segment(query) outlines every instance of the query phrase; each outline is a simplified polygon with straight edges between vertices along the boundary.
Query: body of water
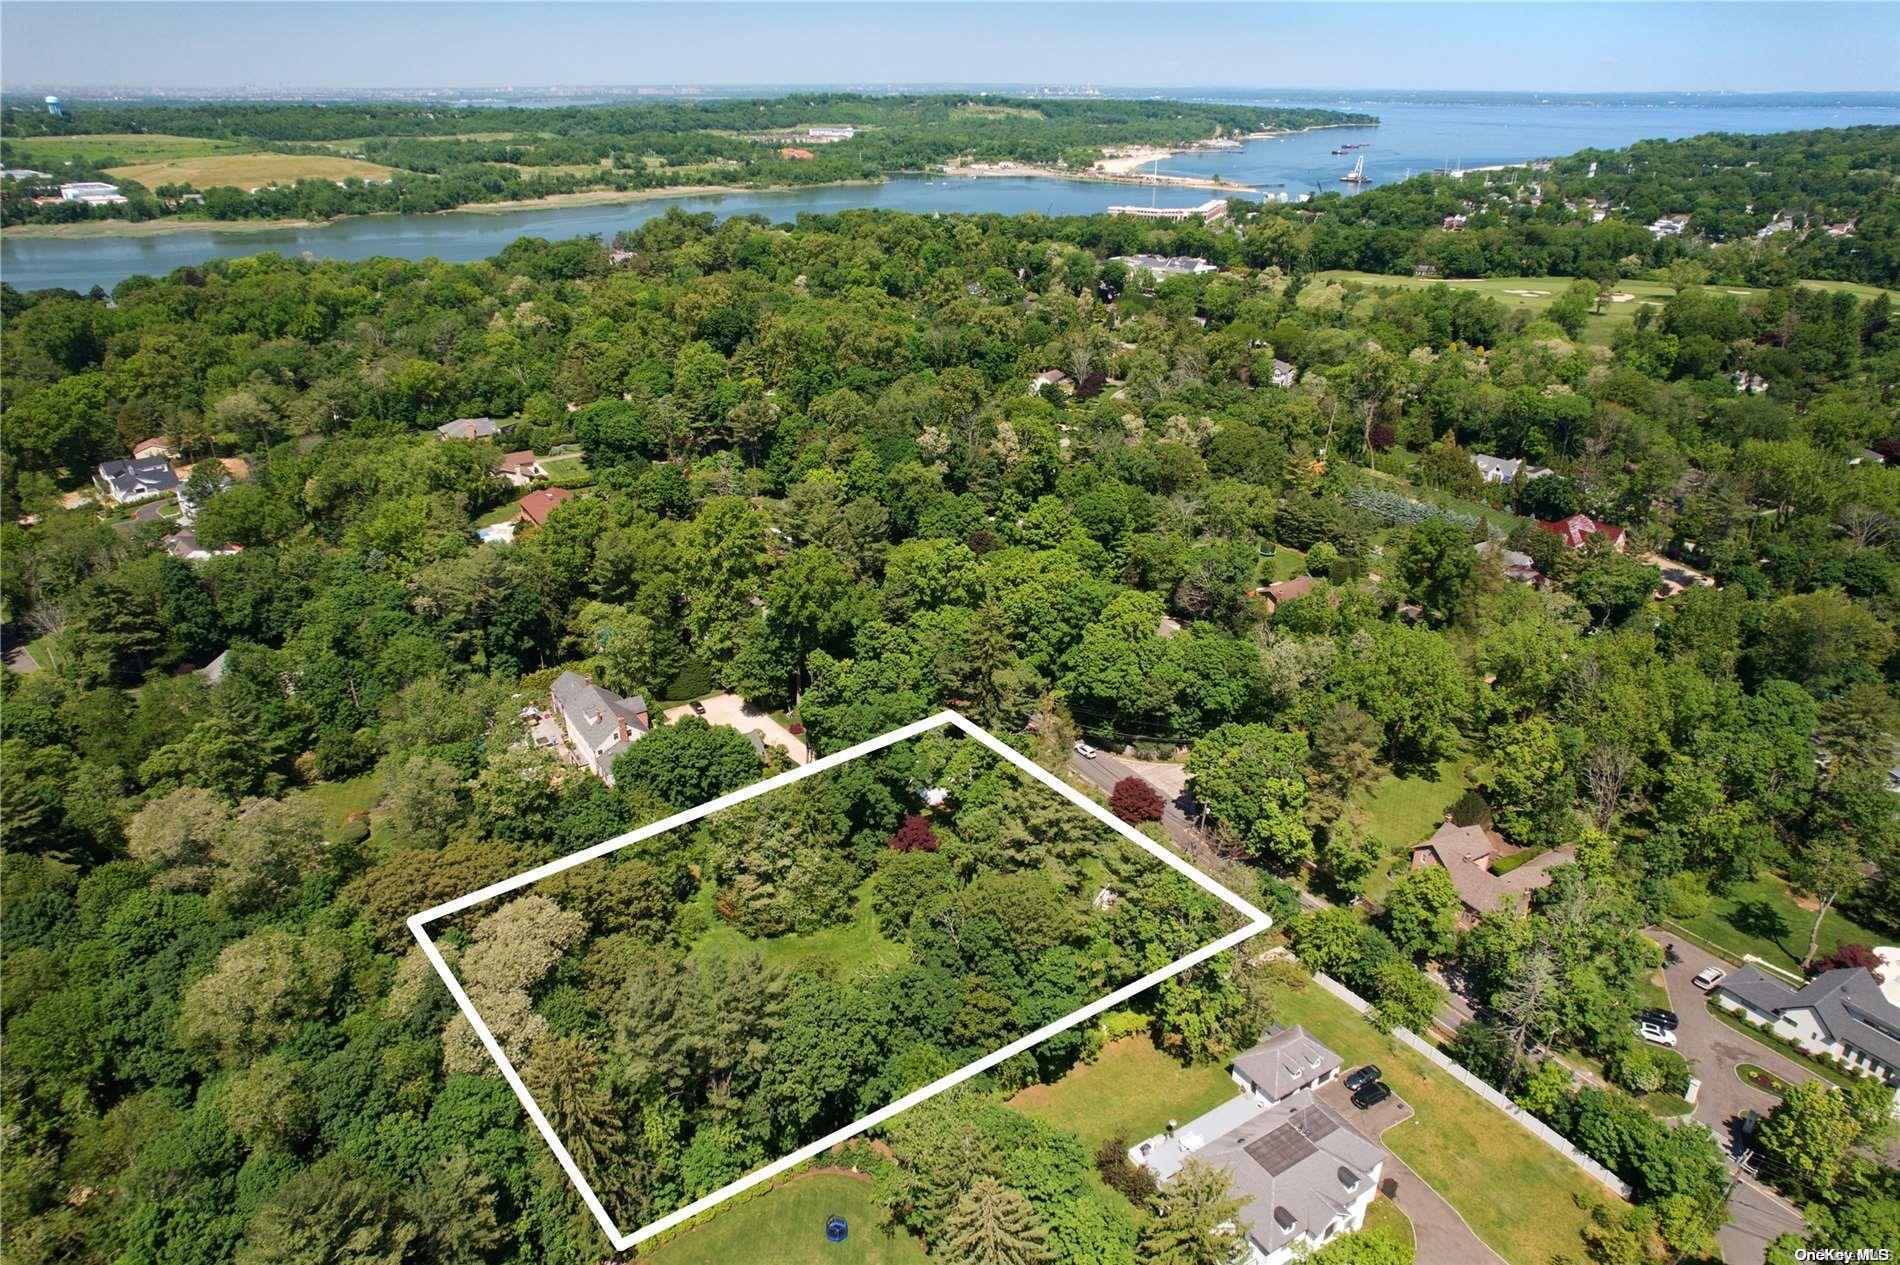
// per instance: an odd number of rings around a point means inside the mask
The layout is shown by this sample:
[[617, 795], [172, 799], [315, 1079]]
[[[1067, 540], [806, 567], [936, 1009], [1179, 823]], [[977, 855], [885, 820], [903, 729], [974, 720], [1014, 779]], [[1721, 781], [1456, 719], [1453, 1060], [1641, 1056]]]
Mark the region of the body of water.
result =
[[[916, 212], [1091, 214], [1120, 203], [1192, 204], [1213, 195], [1201, 190], [1170, 190], [1035, 178], [963, 178], [898, 177], [879, 184], [676, 197], [510, 211], [355, 217], [316, 227], [242, 231], [194, 230], [156, 234], [53, 238], [0, 236], [0, 278], [20, 289], [109, 287], [134, 274], [158, 275], [212, 258], [268, 252], [352, 260], [383, 256], [463, 262], [490, 257], [524, 234], [555, 239], [594, 234], [607, 239], [675, 207], [720, 215], [758, 213], [785, 222], [799, 214], [867, 207]], [[1376, 114], [1380, 127], [1324, 130], [1247, 143], [1242, 149], [1177, 155], [1159, 166], [1164, 174], [1217, 176], [1269, 192], [1352, 191], [1338, 180], [1361, 154], [1372, 185], [1435, 168], [1483, 166], [1717, 131], [1757, 133], [1869, 124], [1900, 124], [1900, 101], [1772, 104], [1726, 101], [1721, 98], [1605, 100], [1437, 100], [1356, 98], [1296, 102]], [[1329, 153], [1346, 142], [1368, 144], [1344, 156]], [[1293, 103], [1223, 94], [1255, 105]]]

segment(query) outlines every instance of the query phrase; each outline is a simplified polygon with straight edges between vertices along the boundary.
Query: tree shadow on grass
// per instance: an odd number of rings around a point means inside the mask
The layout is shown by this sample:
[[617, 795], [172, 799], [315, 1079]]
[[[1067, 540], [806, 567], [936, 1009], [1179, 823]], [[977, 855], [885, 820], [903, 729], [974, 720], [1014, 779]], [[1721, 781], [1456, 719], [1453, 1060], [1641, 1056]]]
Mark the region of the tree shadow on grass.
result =
[[1800, 955], [1789, 949], [1783, 938], [1792, 931], [1782, 912], [1765, 900], [1751, 899], [1740, 902], [1726, 920], [1738, 931], [1746, 936], [1771, 942], [1798, 960]]

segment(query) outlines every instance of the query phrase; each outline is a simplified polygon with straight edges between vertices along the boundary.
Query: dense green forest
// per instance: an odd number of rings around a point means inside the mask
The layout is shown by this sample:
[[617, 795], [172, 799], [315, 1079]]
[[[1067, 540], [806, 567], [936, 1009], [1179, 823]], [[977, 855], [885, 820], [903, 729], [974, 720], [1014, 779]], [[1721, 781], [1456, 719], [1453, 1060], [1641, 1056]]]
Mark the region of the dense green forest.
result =
[[[1670, 297], [1602, 313], [1588, 269], [1539, 316], [1466, 289], [1323, 285], [1271, 244], [1333, 230], [1267, 213], [1230, 231], [1117, 221], [849, 213], [784, 225], [668, 214], [615, 243], [522, 241], [481, 264], [222, 260], [91, 296], [1, 288], [0, 599], [42, 671], [4, 674], [4, 1192], [9, 1256], [21, 1260], [579, 1262], [606, 1247], [502, 1082], [453, 1031], [454, 1005], [404, 938], [406, 916], [767, 772], [735, 730], [688, 722], [655, 729], [612, 788], [523, 747], [522, 713], [565, 667], [657, 702], [728, 688], [798, 724], [823, 753], [953, 705], [1055, 768], [1076, 736], [1159, 755], [1178, 750], [1240, 891], [1271, 909], [1302, 961], [1363, 991], [1379, 1023], [1424, 1028], [1443, 996], [1423, 967], [1455, 966], [1486, 1008], [1457, 1053], [1632, 1184], [1637, 1202], [1588, 1245], [1599, 1262], [1708, 1256], [1727, 1181], [1708, 1129], [1664, 1124], [1636, 1098], [1681, 1086], [1687, 1069], [1631, 1031], [1662, 953], [1641, 929], [1775, 897], [1792, 969], [1900, 935], [1894, 804], [1900, 485], [1900, 347], [1889, 299], [1780, 283], [1739, 295], [1679, 268]], [[460, 961], [539, 1018], [566, 1109], [641, 1153], [626, 1206], [706, 1187], [806, 1123], [830, 1120], [987, 1039], [1006, 1003], [1028, 1016], [1091, 957], [1171, 951], [1174, 929], [1137, 895], [1096, 924], [1079, 858], [971, 809], [917, 813], [918, 773], [884, 769], [809, 805], [788, 837], [845, 841], [840, 872], [813, 882], [815, 857], [707, 836], [535, 895], [516, 925], [445, 932]], [[1065, 936], [988, 993], [925, 1006], [902, 1026], [937, 1038], [745, 1105], [702, 1083], [668, 1109], [669, 1052], [615, 1043], [596, 986], [694, 962], [667, 986], [716, 991], [847, 918], [836, 897], [862, 879], [874, 925], [919, 969], [958, 972], [925, 931], [877, 912], [933, 901]], [[1076, 1139], [1000, 1107], [996, 1092], [1057, 1074], [1099, 1038], [1084, 1032], [888, 1129], [871, 1156], [892, 1222], [949, 1260], [969, 1217], [991, 1208], [1058, 1262], [1180, 1261], [1182, 1203], [1108, 1200]], [[1765, 1174], [1807, 1207], [1818, 1245], [1879, 1240], [1900, 1203], [1868, 1092], [1793, 1094], [1764, 1127]], [[1409, 848], [1370, 794], [1389, 777], [1448, 778], [1471, 793], [1454, 810], [1529, 848], [1574, 848], [1532, 905], [1463, 924], [1442, 871], [1405, 869]], [[176, 524], [60, 504], [95, 465], [154, 435], [191, 457], [245, 454], [249, 477], [203, 487], [197, 538], [242, 551], [192, 564], [161, 547]], [[1116, 1016], [1185, 1062], [1225, 1060], [1271, 1011], [1252, 965], [1221, 959]], [[507, 449], [584, 449], [578, 494], [508, 544], [474, 535], [521, 493], [492, 475], [499, 447], [437, 440], [430, 427], [473, 414], [516, 420]], [[879, 982], [791, 969], [771, 1058], [822, 1072], [833, 1035], [881, 1024]], [[1207, 254], [1223, 271], [1151, 283], [1106, 256], [1133, 249]], [[1484, 483], [1471, 454], [1529, 458], [1556, 473], [1512, 488]], [[1581, 511], [1628, 532], [1572, 549], [1536, 523]], [[1661, 560], [1700, 567], [1715, 583], [1657, 597]], [[1595, 1060], [1613, 1088], [1576, 1088], [1549, 1049]], [[1508, 579], [1486, 537], [1528, 555], [1547, 585]], [[1304, 573], [1312, 591], [1272, 606], [1260, 587]], [[1289, 882], [1336, 905], [1300, 916]]]
[[[129, 204], [121, 207], [44, 206], [10, 195], [1, 211], [7, 224], [202, 214], [216, 219], [314, 217], [385, 211], [415, 212], [592, 189], [637, 190], [710, 183], [757, 186], [877, 179], [893, 172], [922, 170], [961, 157], [1089, 167], [1105, 147], [1141, 144], [1172, 146], [1221, 135], [1376, 121], [1369, 116], [1325, 110], [1118, 99], [1034, 100], [987, 96], [869, 96], [821, 93], [746, 100], [531, 109], [329, 105], [75, 106], [67, 119], [12, 104], [0, 112], [0, 152], [7, 165], [54, 171], [63, 179], [104, 178], [127, 134], [237, 142], [265, 151], [332, 157], [344, 153], [395, 169], [384, 184], [312, 179], [259, 190], [208, 192], [203, 207], [178, 199], [187, 187], [126, 185]], [[802, 134], [816, 124], [855, 127], [849, 140], [812, 145]], [[779, 154], [788, 147], [809, 146], [799, 158]]]

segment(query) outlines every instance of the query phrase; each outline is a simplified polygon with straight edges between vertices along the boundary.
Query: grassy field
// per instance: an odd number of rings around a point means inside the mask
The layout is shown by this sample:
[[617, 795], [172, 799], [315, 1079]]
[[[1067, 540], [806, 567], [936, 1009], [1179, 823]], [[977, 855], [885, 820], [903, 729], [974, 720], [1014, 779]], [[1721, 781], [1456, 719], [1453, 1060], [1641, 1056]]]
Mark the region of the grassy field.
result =
[[693, 954], [737, 955], [757, 951], [767, 963], [789, 966], [817, 961], [835, 966], [845, 977], [862, 969], [891, 970], [908, 959], [908, 946], [886, 939], [877, 928], [870, 906], [867, 883], [858, 893], [852, 922], [808, 934], [791, 934], [761, 939], [750, 938], [719, 918], [713, 909], [714, 888], [706, 883], [695, 898], [708, 913], [709, 929], [693, 944]]
[[1282, 1021], [1299, 1023], [1340, 1054], [1348, 1067], [1376, 1061], [1395, 1092], [1414, 1108], [1415, 1116], [1385, 1133], [1383, 1142], [1454, 1206], [1478, 1236], [1513, 1265], [1544, 1265], [1558, 1255], [1582, 1256], [1581, 1233], [1588, 1220], [1576, 1197], [1615, 1202], [1615, 1197], [1506, 1116], [1430, 1064], [1415, 1051], [1384, 1036], [1337, 998], [1314, 985], [1278, 998]]
[[1234, 1082], [1222, 1066], [1186, 1067], [1156, 1048], [1149, 1037], [1137, 1034], [1110, 1043], [1094, 1063], [1079, 1064], [1058, 1082], [1027, 1087], [1008, 1101], [1010, 1106], [1063, 1130], [1077, 1134], [1091, 1153], [1105, 1139], [1121, 1133], [1132, 1144], [1162, 1131], [1170, 1119], [1185, 1122], [1201, 1115], [1239, 1093]]
[[288, 185], [302, 179], [342, 180], [353, 177], [369, 180], [385, 179], [391, 168], [342, 156], [276, 154], [272, 153], [219, 153], [207, 155], [186, 156], [116, 167], [106, 173], [117, 179], [135, 181], [149, 188], [170, 184], [190, 184], [198, 188], [232, 187], [247, 189], [273, 184]]
[[[1798, 973], [1815, 913], [1798, 905], [1783, 880], [1765, 871], [1753, 881], [1737, 884], [1730, 892], [1713, 900], [1707, 912], [1697, 918], [1676, 920], [1693, 933], [1740, 958], [1750, 953], [1776, 966]], [[1872, 945], [1890, 943], [1892, 934], [1861, 925], [1837, 908], [1829, 912], [1822, 926], [1818, 952], [1824, 956], [1845, 942]]]
[[[1570, 279], [1558, 277], [1519, 277], [1452, 279], [1386, 275], [1336, 269], [1315, 274], [1315, 283], [1356, 283], [1370, 287], [1425, 288], [1439, 283], [1474, 290], [1493, 298], [1512, 311], [1523, 310], [1539, 316], [1570, 283]], [[1623, 301], [1605, 303], [1603, 313], [1587, 318], [1582, 337], [1584, 343], [1607, 346], [1616, 330], [1631, 320], [1635, 312], [1646, 305], [1660, 305], [1674, 294], [1672, 286], [1659, 282], [1628, 279], [1617, 282], [1614, 294], [1631, 296]], [[1864, 299], [1883, 293], [1878, 287], [1843, 282], [1817, 281], [1802, 284], [1824, 289], [1849, 291]], [[1311, 287], [1300, 296], [1305, 307], [1322, 301], [1323, 290]], [[1742, 296], [1751, 296], [1759, 292], [1741, 287], [1711, 287]]]
[[1433, 776], [1398, 777], [1389, 772], [1356, 796], [1356, 806], [1366, 815], [1368, 835], [1389, 847], [1390, 854], [1368, 879], [1363, 895], [1375, 903], [1381, 901], [1393, 883], [1408, 868], [1411, 848], [1431, 836], [1442, 822], [1446, 813], [1465, 791], [1467, 760], [1462, 757], [1441, 762]]
[[127, 164], [168, 162], [175, 159], [242, 152], [248, 147], [242, 142], [155, 134], [102, 133], [90, 135], [38, 138], [13, 142], [17, 152], [30, 160], [22, 164], [62, 162], [82, 158], [90, 162], [111, 159]]
[[[707, 1222], [639, 1258], [660, 1265], [730, 1265], [734, 1262], [771, 1260], [776, 1265], [921, 1265], [927, 1259], [919, 1241], [904, 1233], [888, 1234], [881, 1228], [882, 1212], [874, 1202], [871, 1182], [838, 1173], [814, 1173], [793, 1180], [762, 1196], [727, 1207]], [[826, 1241], [825, 1223], [834, 1215], [845, 1218], [851, 1230], [843, 1244]]]
[[311, 787], [310, 791], [324, 806], [326, 835], [333, 837], [346, 825], [351, 813], [371, 810], [381, 798], [380, 779], [372, 772], [348, 780], [336, 782], [321, 782]]
[[541, 457], [538, 462], [546, 472], [552, 486], [577, 487], [592, 485], [594, 477], [583, 453], [577, 453], [560, 457]]

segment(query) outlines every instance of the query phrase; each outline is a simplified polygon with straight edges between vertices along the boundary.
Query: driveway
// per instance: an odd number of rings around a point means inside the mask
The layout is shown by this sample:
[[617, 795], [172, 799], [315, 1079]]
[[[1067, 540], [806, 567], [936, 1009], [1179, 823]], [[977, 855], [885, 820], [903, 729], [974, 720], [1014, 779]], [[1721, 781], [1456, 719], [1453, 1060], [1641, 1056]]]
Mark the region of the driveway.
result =
[[[1416, 1241], [1416, 1260], [1422, 1265], [1505, 1265], [1504, 1261], [1478, 1238], [1454, 1208], [1388, 1149], [1381, 1187], [1412, 1222]], [[1366, 1112], [1352, 1106], [1342, 1076], [1317, 1090], [1315, 1094], [1364, 1133], [1381, 1141], [1386, 1130], [1413, 1118], [1413, 1110], [1396, 1095]]]
[[1672, 1008], [1680, 1018], [1677, 1052], [1689, 1060], [1701, 1082], [1693, 1118], [1711, 1128], [1723, 1145], [1737, 1179], [1730, 1191], [1731, 1222], [1717, 1234], [1726, 1265], [1762, 1265], [1768, 1243], [1780, 1234], [1802, 1232], [1805, 1225], [1797, 1209], [1740, 1172], [1735, 1158], [1744, 1148], [1740, 1124], [1750, 1109], [1765, 1116], [1779, 1100], [1739, 1080], [1735, 1068], [1745, 1062], [1764, 1068], [1793, 1085], [1813, 1078], [1813, 1073], [1769, 1047], [1732, 1030], [1708, 1013], [1705, 994], [1693, 984], [1694, 977], [1709, 965], [1733, 972], [1733, 964], [1661, 929], [1652, 927], [1646, 934], [1662, 943], [1674, 945], [1675, 960], [1665, 965], [1664, 980]]
[[[807, 762], [808, 754], [804, 743], [765, 711], [752, 707], [737, 695], [728, 693], [706, 697], [699, 701], [705, 710], [704, 717], [709, 723], [730, 726], [745, 734], [759, 729], [765, 743], [781, 748], [795, 764]], [[693, 713], [691, 703], [667, 709], [664, 713], [669, 722]]]
[[[1132, 776], [1145, 780], [1160, 793], [1164, 801], [1162, 827], [1183, 853], [1204, 869], [1216, 873], [1224, 862], [1211, 834], [1198, 824], [1202, 809], [1187, 790], [1187, 772], [1184, 764], [1139, 760], [1104, 752], [1089, 760], [1071, 752], [1067, 768], [1108, 795], [1119, 780]], [[1299, 888], [1299, 897], [1303, 908], [1310, 910], [1328, 907], [1328, 902]]]

